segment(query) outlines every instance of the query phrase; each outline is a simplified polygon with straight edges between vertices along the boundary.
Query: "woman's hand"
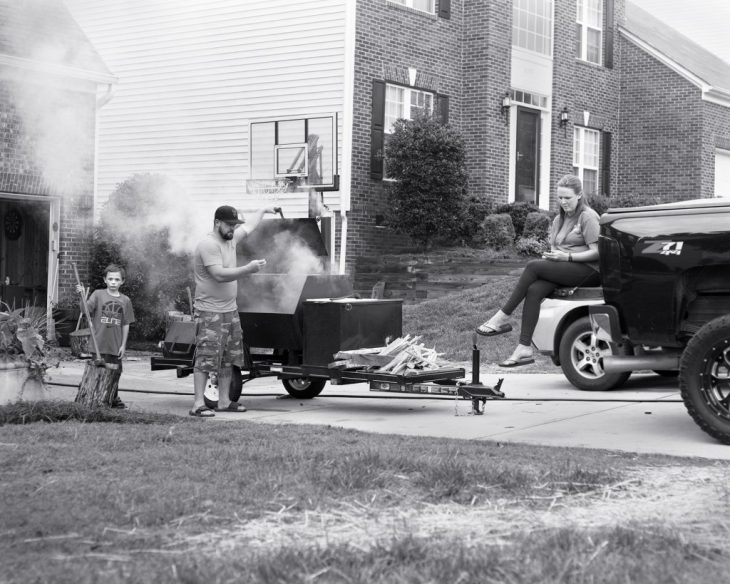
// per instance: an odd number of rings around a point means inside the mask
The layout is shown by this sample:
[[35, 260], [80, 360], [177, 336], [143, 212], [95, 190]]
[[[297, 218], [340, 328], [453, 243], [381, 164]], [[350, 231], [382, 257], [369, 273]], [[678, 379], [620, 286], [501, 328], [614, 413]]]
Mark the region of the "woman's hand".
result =
[[569, 261], [569, 253], [558, 250], [551, 250], [542, 254], [542, 258], [547, 260], [554, 261], [562, 261], [566, 262]]

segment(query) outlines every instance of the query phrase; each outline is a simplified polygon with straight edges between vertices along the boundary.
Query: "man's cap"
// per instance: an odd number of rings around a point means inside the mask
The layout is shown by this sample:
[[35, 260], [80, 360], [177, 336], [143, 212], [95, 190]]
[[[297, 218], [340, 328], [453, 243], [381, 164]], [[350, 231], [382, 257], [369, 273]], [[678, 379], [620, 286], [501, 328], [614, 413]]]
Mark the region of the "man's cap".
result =
[[227, 223], [232, 223], [241, 224], [246, 222], [239, 218], [237, 210], [231, 206], [225, 205], [216, 209], [214, 216], [215, 220], [219, 220], [223, 221]]

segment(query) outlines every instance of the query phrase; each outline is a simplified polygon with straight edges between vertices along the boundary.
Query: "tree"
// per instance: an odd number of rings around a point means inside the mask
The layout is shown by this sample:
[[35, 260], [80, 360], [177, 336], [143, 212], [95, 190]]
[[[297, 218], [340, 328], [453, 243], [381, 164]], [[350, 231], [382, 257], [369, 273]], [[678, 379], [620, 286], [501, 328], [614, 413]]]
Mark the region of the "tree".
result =
[[452, 127], [431, 116], [421, 115], [412, 120], [399, 120], [395, 122], [393, 132], [389, 137], [385, 150], [387, 176], [395, 180], [387, 186], [389, 209], [388, 225], [398, 232], [406, 234], [428, 249], [434, 241], [446, 240], [451, 241], [462, 238], [467, 202], [467, 176], [465, 164], [465, 146], [461, 135]]

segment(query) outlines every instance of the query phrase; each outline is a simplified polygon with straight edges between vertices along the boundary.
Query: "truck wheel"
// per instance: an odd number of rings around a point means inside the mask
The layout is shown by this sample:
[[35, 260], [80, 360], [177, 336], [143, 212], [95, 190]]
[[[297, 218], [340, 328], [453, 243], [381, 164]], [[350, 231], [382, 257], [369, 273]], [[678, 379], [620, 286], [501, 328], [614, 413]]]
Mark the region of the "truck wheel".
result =
[[281, 380], [287, 392], [293, 397], [299, 399], [310, 399], [319, 395], [325, 386], [326, 379], [300, 377], [302, 378], [286, 378]]
[[559, 347], [559, 358], [564, 375], [576, 388], [587, 391], [601, 391], [613, 389], [622, 385], [630, 376], [632, 372], [606, 373], [602, 365], [602, 358], [608, 356], [629, 354], [628, 346], [613, 348], [609, 343], [602, 341], [595, 345], [591, 345], [591, 329], [589, 317], [585, 316], [576, 320], [565, 331], [561, 339]]
[[730, 444], [730, 316], [722, 316], [711, 321], [702, 327], [690, 340], [681, 357], [679, 382], [682, 398], [690, 415], [703, 431], [726, 444]]

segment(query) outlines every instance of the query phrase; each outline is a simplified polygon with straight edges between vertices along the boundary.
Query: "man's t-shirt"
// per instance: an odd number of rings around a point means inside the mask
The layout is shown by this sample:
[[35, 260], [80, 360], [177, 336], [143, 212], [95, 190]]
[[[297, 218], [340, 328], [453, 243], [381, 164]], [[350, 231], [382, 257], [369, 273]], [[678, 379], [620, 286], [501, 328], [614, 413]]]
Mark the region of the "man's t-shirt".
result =
[[117, 355], [122, 343], [123, 337], [122, 327], [135, 321], [133, 308], [130, 300], [126, 295], [112, 296], [107, 289], [97, 289], [90, 296], [87, 303], [94, 327], [95, 334], [100, 354], [106, 354]]
[[225, 268], [236, 267], [236, 250], [234, 241], [223, 241], [213, 233], [209, 233], [198, 245], [195, 251], [194, 258], [195, 299], [194, 306], [198, 310], [214, 312], [227, 312], [237, 310], [237, 281], [225, 282], [218, 282], [214, 280], [208, 271], [209, 266], [218, 265]]

